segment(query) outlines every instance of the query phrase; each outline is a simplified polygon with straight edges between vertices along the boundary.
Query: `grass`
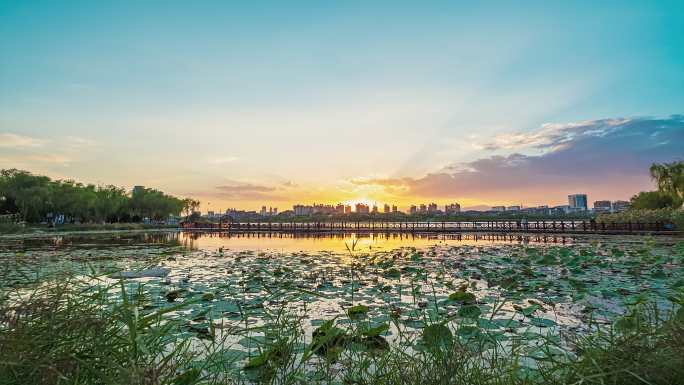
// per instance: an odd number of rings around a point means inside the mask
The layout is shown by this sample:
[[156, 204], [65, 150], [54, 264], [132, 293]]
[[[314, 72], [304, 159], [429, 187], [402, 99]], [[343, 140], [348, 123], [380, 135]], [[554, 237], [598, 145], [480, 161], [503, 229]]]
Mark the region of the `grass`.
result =
[[[22, 290], [3, 293], [0, 303], [0, 384], [176, 384], [234, 384], [255, 383], [288, 384], [661, 384], [677, 384], [684, 376], [684, 313], [678, 305], [664, 311], [649, 303], [635, 304], [630, 313], [613, 324], [575, 341], [578, 358], [562, 354], [547, 354], [536, 368], [525, 366], [525, 354], [514, 346], [499, 345], [486, 331], [476, 331], [467, 321], [451, 328], [441, 319], [424, 328], [418, 345], [422, 348], [411, 352], [403, 340], [417, 337], [399, 335], [399, 344], [382, 344], [384, 327], [373, 329], [361, 321], [340, 329], [331, 323], [320, 325], [309, 343], [301, 328], [301, 320], [282, 309], [269, 313], [270, 323], [253, 329], [245, 328], [242, 333], [256, 341], [255, 332], [264, 336], [255, 353], [243, 364], [244, 353], [228, 348], [222, 338], [214, 338], [216, 330], [206, 330], [206, 339], [174, 338], [188, 329], [188, 325], [165, 316], [186, 307], [186, 303], [150, 312], [142, 292], [128, 293], [124, 285], [96, 287], [75, 279], [62, 277], [35, 287], [29, 292]], [[539, 347], [538, 352], [557, 352], [557, 342], [549, 338]]]

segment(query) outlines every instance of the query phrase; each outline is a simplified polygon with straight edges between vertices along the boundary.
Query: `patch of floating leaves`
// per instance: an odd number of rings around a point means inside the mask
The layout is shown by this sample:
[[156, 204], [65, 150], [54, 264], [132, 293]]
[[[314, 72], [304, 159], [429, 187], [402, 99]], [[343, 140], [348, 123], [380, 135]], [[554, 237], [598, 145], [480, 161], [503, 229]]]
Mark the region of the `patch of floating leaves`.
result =
[[[478, 350], [507, 341], [528, 344], [531, 357], [540, 354], [534, 347], [538, 340], [560, 339], [561, 330], [571, 333], [591, 332], [593, 323], [618, 322], [618, 327], [627, 328], [635, 321], [625, 314], [628, 305], [649, 297], [669, 307], [668, 297], [684, 292], [684, 246], [620, 241], [607, 244], [595, 243], [561, 246], [525, 245], [436, 246], [420, 250], [408, 247], [388, 251], [341, 254], [326, 252], [296, 253], [207, 251], [181, 252], [168, 256], [156, 249], [146, 258], [122, 258], [113, 263], [109, 259], [98, 272], [112, 272], [116, 268], [137, 271], [156, 266], [170, 270], [167, 277], [149, 277], [126, 280], [128, 293], [139, 292], [148, 299], [142, 314], [182, 305], [164, 316], [186, 322], [185, 334], [178, 337], [214, 338], [215, 333], [234, 345], [225, 352], [245, 370], [269, 375], [269, 363], [299, 357], [313, 356], [334, 361], [347, 349], [381, 355], [392, 344], [407, 344], [417, 351], [429, 351], [447, 346], [456, 338]], [[287, 344], [253, 331], [269, 326], [283, 314], [290, 314], [299, 322], [307, 344], [299, 351], [290, 351]], [[81, 259], [60, 255], [72, 262]], [[122, 247], [123, 255], [131, 251]], [[15, 271], [12, 280], [21, 275]]]

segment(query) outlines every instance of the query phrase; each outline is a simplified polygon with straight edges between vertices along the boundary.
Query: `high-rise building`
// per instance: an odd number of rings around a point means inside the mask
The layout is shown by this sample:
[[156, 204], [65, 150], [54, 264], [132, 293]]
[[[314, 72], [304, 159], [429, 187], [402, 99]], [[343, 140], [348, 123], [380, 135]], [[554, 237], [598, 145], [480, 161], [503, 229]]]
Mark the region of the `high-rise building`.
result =
[[338, 214], [344, 214], [345, 212], [345, 207], [344, 205], [340, 203], [335, 206], [335, 213]]
[[262, 207], [259, 214], [262, 216], [267, 216], [267, 211], [266, 206], [262, 206]]
[[294, 205], [293, 208], [294, 214], [297, 216], [304, 216], [311, 215], [315, 212], [313, 206], [298, 205]]
[[361, 214], [368, 214], [370, 211], [369, 206], [362, 203], [358, 203], [355, 205], [356, 213]]
[[521, 210], [521, 206], [515, 205], [511, 206], [508, 206], [506, 209], [506, 211], [519, 211]]
[[586, 194], [571, 194], [573, 195], [568, 195], [568, 203], [571, 209], [578, 210], [582, 210], [586, 211], [588, 209], [587, 196]]
[[630, 206], [630, 202], [626, 201], [618, 200], [619, 201], [614, 201], [612, 204], [614, 213], [615, 212], [621, 212], [627, 210]]
[[459, 203], [454, 203], [446, 205], [445, 206], [445, 213], [447, 214], [451, 214], [460, 213], [461, 208]]
[[347, 214], [351, 214], [352, 212], [352, 206], [350, 205], [345, 205], [344, 208], [344, 213]]
[[386, 214], [390, 213], [390, 205], [388, 204], [384, 204], [384, 207], [383, 212]]
[[491, 209], [491, 211], [498, 212], [504, 212], [506, 211], [506, 207], [504, 206], [493, 206]]
[[378, 209], [377, 205], [373, 205], [372, 208], [372, 213], [376, 214], [378, 213]]
[[424, 204], [420, 204], [419, 208], [419, 212], [422, 213], [426, 213], [427, 211], [427, 206]]
[[392, 205], [392, 213], [397, 213], [398, 211], [398, 209], [396, 205]]
[[321, 204], [314, 204], [313, 207], [313, 213], [316, 214], [334, 214], [335, 212], [335, 207], [331, 205]]
[[595, 201], [593, 205], [594, 211], [598, 213], [604, 213], [611, 212], [612, 210], [612, 205], [610, 201], [606, 200], [601, 200], [599, 201]]
[[411, 205], [410, 208], [409, 213], [412, 215], [416, 215], [417, 213], [417, 207], [415, 205]]
[[145, 188], [144, 186], [138, 185], [139, 186], [134, 186], [131, 192], [133, 196], [134, 195], [137, 195], [144, 192]]
[[438, 208], [437, 204], [433, 203], [429, 203], [431, 204], [428, 204], [428, 213], [437, 213], [438, 209]]

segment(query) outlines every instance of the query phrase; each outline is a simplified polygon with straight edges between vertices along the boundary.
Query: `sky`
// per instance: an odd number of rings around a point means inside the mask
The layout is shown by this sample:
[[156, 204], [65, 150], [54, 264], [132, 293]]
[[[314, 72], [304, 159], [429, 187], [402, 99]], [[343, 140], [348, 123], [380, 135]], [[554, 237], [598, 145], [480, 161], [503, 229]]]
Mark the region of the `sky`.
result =
[[128, 187], [143, 185], [202, 201], [202, 210], [257, 209], [264, 205], [287, 209], [295, 203], [377, 202], [395, 204], [404, 209], [410, 204], [459, 202], [463, 206], [564, 204], [571, 193], [588, 193], [589, 201], [625, 199], [654, 186], [647, 173], [650, 163], [684, 160], [684, 1], [525, 2], [505, 1], [476, 2], [330, 1], [291, 2], [175, 1], [0, 1], [0, 168], [18, 168], [60, 179]]

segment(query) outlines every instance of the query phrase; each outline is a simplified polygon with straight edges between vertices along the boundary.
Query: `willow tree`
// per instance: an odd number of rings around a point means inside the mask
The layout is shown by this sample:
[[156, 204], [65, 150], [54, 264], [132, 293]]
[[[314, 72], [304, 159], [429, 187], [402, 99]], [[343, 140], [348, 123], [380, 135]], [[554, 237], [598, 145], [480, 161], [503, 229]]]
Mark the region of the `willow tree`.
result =
[[669, 195], [676, 199], [681, 205], [684, 200], [684, 161], [675, 161], [677, 162], [665, 163], [654, 163], [650, 168], [651, 177], [656, 181], [659, 191]]

